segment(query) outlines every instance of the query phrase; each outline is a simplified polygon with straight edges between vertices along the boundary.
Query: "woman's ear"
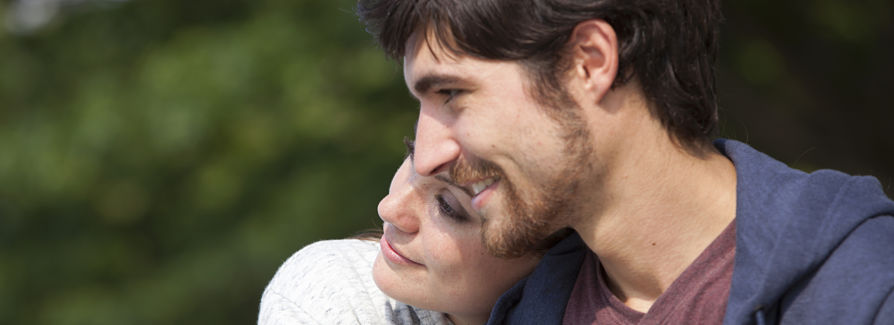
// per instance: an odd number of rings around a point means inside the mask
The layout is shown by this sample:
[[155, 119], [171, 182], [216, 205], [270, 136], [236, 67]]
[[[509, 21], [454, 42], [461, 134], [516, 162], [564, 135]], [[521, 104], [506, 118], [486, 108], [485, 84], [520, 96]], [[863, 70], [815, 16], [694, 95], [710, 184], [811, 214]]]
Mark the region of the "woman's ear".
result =
[[578, 24], [573, 31], [569, 42], [574, 71], [574, 77], [578, 79], [588, 99], [595, 103], [600, 102], [614, 82], [618, 68], [618, 43], [614, 29], [606, 22], [602, 20], [588, 20]]

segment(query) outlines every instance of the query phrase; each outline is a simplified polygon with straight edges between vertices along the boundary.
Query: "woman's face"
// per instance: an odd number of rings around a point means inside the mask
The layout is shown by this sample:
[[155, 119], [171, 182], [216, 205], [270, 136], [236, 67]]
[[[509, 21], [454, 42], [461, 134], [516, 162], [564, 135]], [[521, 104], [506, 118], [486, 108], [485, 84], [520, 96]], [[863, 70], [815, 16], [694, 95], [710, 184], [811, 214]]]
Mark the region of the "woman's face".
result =
[[392, 180], [389, 193], [379, 204], [378, 211], [384, 223], [384, 234], [381, 240], [381, 249], [373, 268], [373, 275], [376, 283], [381, 290], [393, 298], [416, 307], [445, 312], [457, 323], [468, 321], [484, 323], [498, 297], [524, 276], [532, 271], [539, 259], [533, 256], [510, 259], [496, 258], [486, 252], [482, 244], [480, 235], [481, 219], [469, 207], [469, 198], [465, 193], [432, 177], [423, 177], [415, 173], [409, 159], [404, 161]]

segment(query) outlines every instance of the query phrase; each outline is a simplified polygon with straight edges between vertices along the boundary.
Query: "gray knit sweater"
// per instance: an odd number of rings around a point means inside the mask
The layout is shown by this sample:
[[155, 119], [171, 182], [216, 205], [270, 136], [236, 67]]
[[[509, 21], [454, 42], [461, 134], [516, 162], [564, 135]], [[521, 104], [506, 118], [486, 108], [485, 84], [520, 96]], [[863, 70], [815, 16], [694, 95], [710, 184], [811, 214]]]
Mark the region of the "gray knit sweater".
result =
[[278, 270], [266, 288], [261, 298], [258, 325], [299, 324], [451, 324], [445, 314], [416, 308], [391, 299], [378, 289], [372, 278], [372, 265], [378, 252], [378, 242], [352, 239], [321, 241], [307, 246], [292, 255]]

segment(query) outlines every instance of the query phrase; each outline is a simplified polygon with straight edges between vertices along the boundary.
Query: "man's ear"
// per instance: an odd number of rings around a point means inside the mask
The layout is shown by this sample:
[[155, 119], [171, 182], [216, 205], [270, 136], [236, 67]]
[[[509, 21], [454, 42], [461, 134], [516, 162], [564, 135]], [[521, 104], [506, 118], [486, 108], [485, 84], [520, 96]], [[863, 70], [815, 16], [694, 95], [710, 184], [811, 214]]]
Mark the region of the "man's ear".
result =
[[578, 78], [589, 99], [596, 103], [601, 101], [610, 88], [616, 76], [618, 68], [618, 43], [614, 29], [606, 22], [602, 20], [588, 20], [578, 24], [573, 31], [569, 42], [574, 72], [574, 77]]

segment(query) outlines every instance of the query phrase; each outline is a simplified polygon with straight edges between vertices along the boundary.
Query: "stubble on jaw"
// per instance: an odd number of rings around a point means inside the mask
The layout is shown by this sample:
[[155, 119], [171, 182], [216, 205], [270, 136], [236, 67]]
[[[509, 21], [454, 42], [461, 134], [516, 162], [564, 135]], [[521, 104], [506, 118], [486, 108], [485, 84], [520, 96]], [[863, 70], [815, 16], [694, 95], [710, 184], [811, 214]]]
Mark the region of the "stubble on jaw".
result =
[[563, 169], [559, 174], [546, 184], [541, 184], [523, 193], [511, 182], [503, 182], [505, 197], [503, 204], [507, 215], [493, 217], [484, 221], [481, 234], [483, 243], [489, 252], [498, 257], [512, 258], [548, 249], [559, 239], [554, 234], [561, 229], [567, 227], [571, 220], [577, 216], [576, 206], [580, 181], [578, 177], [583, 166], [575, 163], [580, 159], [569, 159], [567, 166], [557, 166]]
[[[482, 227], [482, 239], [487, 249], [494, 255], [505, 257], [517, 257], [534, 252], [543, 253], [571, 232], [570, 226], [576, 219], [584, 217], [579, 210], [583, 193], [579, 193], [584, 177], [593, 176], [593, 149], [591, 135], [586, 122], [582, 116], [582, 108], [565, 89], [558, 85], [534, 84], [531, 80], [538, 80], [529, 73], [527, 80], [526, 91], [529, 97], [537, 103], [542, 113], [552, 120], [555, 132], [563, 140], [563, 164], [554, 167], [560, 171], [546, 182], [528, 189], [527, 193], [523, 193], [511, 182], [506, 182], [506, 198], [504, 206], [509, 215], [502, 218], [503, 222], [492, 225], [485, 223]], [[560, 64], [559, 70], [563, 71], [568, 69]]]
[[[514, 258], [523, 256], [532, 251], [532, 247], [537, 247], [541, 239], [549, 235], [546, 230], [550, 225], [550, 221], [555, 219], [545, 214], [554, 210], [549, 208], [553, 205], [542, 200], [526, 201], [523, 197], [543, 198], [545, 193], [525, 193], [529, 195], [520, 195], [517, 186], [506, 178], [502, 168], [496, 164], [487, 160], [471, 157], [461, 156], [450, 168], [449, 173], [452, 184], [467, 184], [490, 178], [497, 178], [505, 196], [503, 203], [505, 216], [493, 216], [483, 215], [481, 222], [481, 239], [488, 252], [495, 256], [505, 258]], [[474, 193], [468, 193], [471, 197]]]
[[556, 232], [565, 227], [576, 217], [581, 176], [589, 173], [592, 165], [591, 159], [590, 134], [574, 107], [567, 107], [565, 112], [550, 116], [556, 123], [558, 132], [565, 144], [563, 165], [555, 167], [560, 171], [543, 184], [537, 184], [531, 188], [521, 189], [506, 176], [501, 167], [487, 160], [464, 157], [460, 157], [450, 168], [450, 176], [456, 183], [464, 184], [492, 177], [499, 178], [504, 197], [502, 201], [504, 216], [482, 216], [481, 240], [490, 254], [504, 258], [515, 258], [541, 251], [553, 245], [562, 236], [557, 236]]

